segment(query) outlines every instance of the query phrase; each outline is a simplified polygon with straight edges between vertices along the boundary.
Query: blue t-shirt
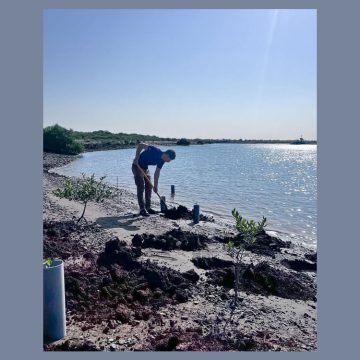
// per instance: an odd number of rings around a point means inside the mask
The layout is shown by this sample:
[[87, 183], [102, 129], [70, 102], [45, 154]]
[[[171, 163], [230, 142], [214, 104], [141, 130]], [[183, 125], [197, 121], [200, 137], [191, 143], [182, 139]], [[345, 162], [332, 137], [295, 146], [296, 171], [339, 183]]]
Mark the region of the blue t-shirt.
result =
[[149, 145], [147, 149], [143, 151], [140, 155], [138, 162], [141, 167], [146, 170], [146, 168], [147, 170], [149, 165], [157, 165], [158, 168], [161, 169], [164, 163], [164, 161], [161, 157], [163, 153], [161, 150], [154, 146]]

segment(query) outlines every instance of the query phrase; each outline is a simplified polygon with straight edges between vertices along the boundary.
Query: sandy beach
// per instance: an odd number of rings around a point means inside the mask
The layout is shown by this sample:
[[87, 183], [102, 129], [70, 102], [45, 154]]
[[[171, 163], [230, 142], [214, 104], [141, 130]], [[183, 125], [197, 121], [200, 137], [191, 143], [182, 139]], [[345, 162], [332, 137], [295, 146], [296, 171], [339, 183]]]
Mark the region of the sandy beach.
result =
[[[233, 295], [233, 264], [224, 247], [226, 240], [236, 234], [235, 227], [229, 227], [216, 218], [212, 221], [202, 221], [194, 226], [190, 218], [170, 219], [159, 213], [146, 218], [139, 217], [136, 195], [123, 189], [113, 198], [101, 204], [89, 203], [85, 215], [88, 222], [77, 223], [73, 220], [81, 214], [83, 207], [80, 203], [57, 198], [52, 191], [62, 185], [65, 177], [49, 172], [52, 168], [64, 165], [77, 157], [44, 153], [43, 192], [44, 258], [61, 258], [65, 264], [66, 305], [67, 309], [67, 337], [51, 344], [44, 343], [44, 350], [144, 351], [315, 351], [317, 347], [316, 253], [304, 247], [283, 241], [268, 234], [261, 234], [255, 247], [246, 250], [243, 268], [245, 272], [240, 285], [240, 303], [231, 321], [225, 326], [230, 315], [229, 305]], [[160, 209], [159, 202], [153, 196], [154, 208]]]

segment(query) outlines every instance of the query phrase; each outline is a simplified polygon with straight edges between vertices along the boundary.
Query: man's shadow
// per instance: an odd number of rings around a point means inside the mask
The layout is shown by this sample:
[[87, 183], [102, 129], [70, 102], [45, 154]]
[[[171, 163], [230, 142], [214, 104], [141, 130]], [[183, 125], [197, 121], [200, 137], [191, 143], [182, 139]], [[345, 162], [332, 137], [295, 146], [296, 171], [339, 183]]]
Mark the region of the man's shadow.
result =
[[132, 225], [133, 222], [139, 219], [139, 215], [129, 214], [127, 215], [119, 216], [99, 217], [96, 221], [97, 225], [98, 224], [104, 228], [122, 228], [129, 231], [136, 231], [140, 229], [138, 226]]

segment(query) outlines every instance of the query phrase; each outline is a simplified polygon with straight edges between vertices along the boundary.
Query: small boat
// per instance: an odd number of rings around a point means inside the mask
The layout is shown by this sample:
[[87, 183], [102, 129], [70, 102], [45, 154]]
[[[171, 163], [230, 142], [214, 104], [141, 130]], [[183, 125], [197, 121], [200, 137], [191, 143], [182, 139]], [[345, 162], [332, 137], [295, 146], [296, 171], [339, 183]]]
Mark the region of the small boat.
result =
[[305, 142], [302, 136], [302, 134], [300, 138], [296, 140], [291, 142], [290, 144], [298, 145], [299, 144], [305, 144]]

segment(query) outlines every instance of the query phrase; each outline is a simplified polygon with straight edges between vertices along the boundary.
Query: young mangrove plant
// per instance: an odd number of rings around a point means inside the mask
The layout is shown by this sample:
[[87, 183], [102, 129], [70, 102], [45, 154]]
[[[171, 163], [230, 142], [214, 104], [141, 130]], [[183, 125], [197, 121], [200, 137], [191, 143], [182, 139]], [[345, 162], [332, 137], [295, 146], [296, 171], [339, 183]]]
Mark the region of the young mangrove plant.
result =
[[113, 191], [107, 187], [107, 185], [103, 182], [106, 177], [105, 176], [101, 177], [99, 181], [96, 181], [94, 173], [89, 177], [85, 176], [85, 174], [82, 174], [82, 178], [73, 180], [74, 179], [65, 179], [62, 189], [58, 188], [53, 192], [57, 197], [61, 198], [65, 198], [71, 201], [77, 201], [81, 202], [84, 206], [83, 212], [80, 217], [77, 221], [78, 222], [82, 219], [86, 220], [84, 216], [87, 204], [92, 201], [93, 202], [101, 203], [106, 199], [114, 196]]
[[50, 259], [47, 259], [45, 263], [46, 267], [47, 268], [51, 267], [53, 263], [53, 260], [49, 258]]
[[234, 280], [234, 300], [233, 305], [234, 309], [237, 305], [238, 297], [238, 291], [240, 271], [240, 267], [245, 249], [247, 245], [253, 244], [256, 240], [256, 236], [261, 233], [266, 225], [266, 219], [267, 218], [263, 217], [262, 221], [257, 223], [253, 220], [247, 220], [242, 217], [236, 209], [232, 209], [232, 216], [234, 217], [236, 224], [236, 228], [238, 232], [238, 235], [230, 240], [227, 244], [227, 250], [230, 255], [234, 260], [235, 279]]
[[262, 221], [257, 223], [253, 220], [247, 220], [242, 217], [236, 209], [232, 209], [232, 216], [234, 217], [238, 233], [236, 237], [231, 238], [227, 244], [226, 243], [227, 250], [230, 255], [234, 260], [234, 271], [235, 275], [234, 280], [234, 300], [231, 304], [231, 310], [230, 314], [229, 319], [225, 322], [223, 330], [224, 334], [228, 333], [227, 332], [227, 326], [231, 321], [234, 315], [234, 313], [237, 307], [238, 297], [239, 280], [240, 274], [240, 268], [244, 252], [247, 246], [254, 243], [256, 240], [256, 236], [261, 233], [266, 225], [266, 219], [267, 218], [263, 217]]

